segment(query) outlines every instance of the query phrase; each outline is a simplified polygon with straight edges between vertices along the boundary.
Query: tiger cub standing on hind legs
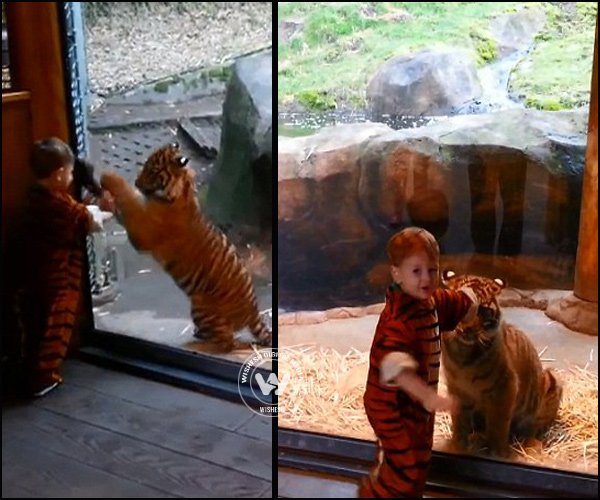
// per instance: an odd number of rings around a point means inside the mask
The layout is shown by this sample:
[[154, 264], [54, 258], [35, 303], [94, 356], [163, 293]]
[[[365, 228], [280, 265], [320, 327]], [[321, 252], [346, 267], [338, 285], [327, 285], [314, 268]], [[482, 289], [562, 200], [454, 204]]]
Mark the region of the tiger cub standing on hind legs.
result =
[[537, 438], [547, 430], [556, 418], [562, 394], [562, 387], [549, 369], [543, 369], [535, 347], [522, 331], [501, 321], [501, 311], [496, 297], [506, 285], [503, 281], [474, 276], [457, 276], [451, 271], [444, 271], [443, 284], [451, 290], [469, 286], [479, 298], [480, 304], [476, 317], [470, 322], [461, 322], [454, 331], [442, 334], [442, 363], [449, 393], [457, 398], [460, 404], [460, 412], [452, 417], [452, 443], [462, 449], [468, 448], [468, 439], [472, 430], [483, 431], [485, 445], [490, 453], [500, 456], [510, 456], [510, 437]]
[[193, 171], [187, 167], [188, 159], [181, 154], [176, 143], [155, 150], [146, 161], [135, 182], [138, 192], [123, 178], [114, 172], [106, 172], [101, 177], [102, 187], [109, 191], [113, 197], [118, 215], [127, 231], [130, 242], [139, 252], [149, 252], [191, 300], [191, 315], [196, 328], [195, 337], [209, 337], [219, 351], [226, 352], [249, 345], [235, 340], [234, 335], [235, 331], [247, 326], [259, 345], [271, 346], [271, 333], [261, 320], [251, 277], [226, 237], [206, 220], [200, 211], [196, 195]]

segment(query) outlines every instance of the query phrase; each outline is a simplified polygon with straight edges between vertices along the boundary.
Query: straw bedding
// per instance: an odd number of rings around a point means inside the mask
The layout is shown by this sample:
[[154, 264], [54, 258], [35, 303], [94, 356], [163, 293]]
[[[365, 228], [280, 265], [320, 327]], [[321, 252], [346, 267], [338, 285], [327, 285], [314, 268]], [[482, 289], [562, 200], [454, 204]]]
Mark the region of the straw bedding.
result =
[[[368, 366], [368, 352], [353, 350], [341, 355], [337, 350], [310, 345], [298, 345], [283, 349], [279, 361], [280, 381], [289, 375], [289, 382], [279, 399], [279, 426], [369, 440], [374, 440], [374, 435], [364, 413], [362, 399]], [[596, 474], [598, 470], [598, 380], [597, 373], [574, 365], [567, 369], [554, 371], [564, 384], [563, 399], [557, 420], [541, 441], [513, 442], [514, 460], [552, 467]], [[436, 417], [435, 438], [435, 449], [450, 451], [451, 421], [449, 415], [439, 412]], [[477, 453], [477, 440], [474, 436], [471, 452]], [[440, 394], [445, 392], [443, 375], [440, 382]]]

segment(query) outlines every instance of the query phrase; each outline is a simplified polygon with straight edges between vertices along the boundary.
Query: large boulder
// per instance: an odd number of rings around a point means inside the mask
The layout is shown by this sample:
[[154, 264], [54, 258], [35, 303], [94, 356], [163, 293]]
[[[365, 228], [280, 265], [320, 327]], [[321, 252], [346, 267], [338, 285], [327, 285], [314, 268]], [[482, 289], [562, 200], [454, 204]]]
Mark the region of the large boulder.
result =
[[268, 51], [239, 59], [234, 64], [232, 77], [228, 85], [223, 111], [223, 120], [220, 149], [214, 176], [209, 185], [206, 210], [211, 220], [218, 224], [231, 225], [259, 226], [265, 230], [272, 226], [272, 52]]
[[480, 96], [482, 92], [472, 54], [459, 50], [427, 50], [407, 56], [397, 56], [387, 61], [381, 66], [368, 84], [367, 99], [370, 111], [377, 115], [432, 116], [450, 114], [466, 103]]
[[431, 231], [440, 243], [446, 264], [461, 272], [477, 272], [504, 277], [513, 286], [521, 288], [569, 288], [572, 284], [574, 258], [577, 242], [587, 120], [585, 112], [554, 112], [511, 110], [493, 114], [455, 117], [416, 129], [393, 131], [382, 124], [351, 124], [327, 128], [312, 136], [297, 138], [279, 138], [278, 167], [278, 211], [279, 271], [281, 289], [310, 290], [348, 291], [340, 306], [360, 301], [353, 293], [367, 294], [370, 285], [378, 295], [382, 283], [390, 277], [385, 271], [375, 280], [373, 270], [385, 261], [385, 242], [397, 230], [408, 225], [418, 225]]

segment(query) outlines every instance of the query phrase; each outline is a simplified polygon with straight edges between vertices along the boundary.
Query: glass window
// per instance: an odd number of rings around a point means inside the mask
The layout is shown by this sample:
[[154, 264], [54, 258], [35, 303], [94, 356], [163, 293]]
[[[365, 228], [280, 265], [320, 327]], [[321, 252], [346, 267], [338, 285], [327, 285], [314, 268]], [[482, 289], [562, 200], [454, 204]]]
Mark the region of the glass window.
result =
[[[435, 237], [441, 250], [440, 269], [478, 277], [470, 286], [488, 289], [495, 278], [502, 280], [487, 310], [480, 308], [478, 323], [442, 333], [441, 364], [429, 369], [439, 371], [439, 393], [452, 393], [462, 403], [463, 441], [450, 439], [461, 427], [443, 412], [436, 415], [433, 449], [488, 456], [493, 433], [508, 417], [513, 425], [504, 440], [510, 447], [510, 460], [597, 475], [597, 335], [587, 335], [557, 320], [551, 309], [573, 293], [581, 203], [597, 8], [576, 4], [523, 9], [516, 4], [392, 4], [280, 4], [278, 171], [279, 319], [280, 375], [291, 377], [280, 397], [279, 426], [374, 441], [375, 435], [365, 413], [363, 399], [369, 371], [369, 354], [392, 276], [385, 246], [392, 235], [409, 225], [424, 228]], [[529, 26], [520, 43], [502, 27]], [[517, 395], [511, 394], [506, 379], [520, 380]], [[457, 56], [457, 46], [470, 54]], [[559, 73], [574, 80], [555, 78]]]
[[[84, 4], [88, 88], [88, 127], [90, 147], [89, 160], [97, 166], [96, 177], [109, 170], [118, 172], [132, 187], [142, 167], [153, 151], [177, 141], [181, 152], [189, 161], [187, 168], [195, 174], [196, 198], [207, 220], [213, 221], [236, 247], [242, 263], [250, 272], [261, 318], [269, 324], [272, 305], [271, 268], [271, 223], [252, 213], [262, 202], [271, 205], [271, 198], [252, 199], [266, 194], [252, 191], [253, 173], [266, 157], [269, 169], [272, 162], [270, 144], [266, 156], [261, 156], [263, 145], [250, 143], [251, 129], [240, 129], [223, 110], [229, 78], [236, 70], [233, 59], [271, 46], [271, 4], [262, 2], [237, 5], [233, 9], [231, 4], [129, 3], [94, 3]], [[212, 353], [213, 346], [203, 339], [212, 332], [195, 330], [189, 298], [155, 259], [132, 246], [125, 227], [114, 218], [105, 221], [105, 232], [94, 237], [91, 249], [91, 280], [95, 325], [98, 330], [118, 333], [194, 352]], [[172, 259], [180, 279], [200, 279], [197, 270], [202, 266], [224, 285], [234, 282], [231, 273], [240, 273], [224, 266], [217, 276], [210, 263], [212, 248], [203, 253], [180, 236], [178, 241], [172, 240]], [[224, 221], [207, 212], [210, 182], [220, 175], [239, 185], [231, 191], [232, 195], [252, 198], [238, 201], [256, 219]], [[186, 229], [174, 207], [172, 214], [165, 213], [164, 234], [155, 244], [166, 247], [175, 234], [189, 232], [189, 241], [198, 240], [199, 222], [191, 219]], [[245, 163], [239, 162], [239, 172], [219, 172], [223, 149], [237, 148], [245, 154]], [[247, 347], [222, 356], [235, 361], [245, 360], [252, 351]], [[229, 297], [231, 314], [235, 314], [235, 302], [245, 293], [240, 289], [237, 296]], [[264, 119], [254, 107], [245, 111], [257, 121]], [[254, 340], [247, 328], [238, 339]], [[233, 27], [241, 23], [249, 28], [239, 31]], [[148, 228], [157, 221], [147, 219]]]

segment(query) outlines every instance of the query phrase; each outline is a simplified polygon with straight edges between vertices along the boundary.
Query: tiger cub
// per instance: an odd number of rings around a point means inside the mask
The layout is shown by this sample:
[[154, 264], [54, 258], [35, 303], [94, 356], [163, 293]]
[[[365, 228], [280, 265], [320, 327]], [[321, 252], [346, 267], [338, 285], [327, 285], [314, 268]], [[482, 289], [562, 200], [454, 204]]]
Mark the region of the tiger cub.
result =
[[235, 341], [234, 332], [247, 325], [259, 345], [271, 346], [271, 333], [261, 320], [251, 277], [241, 262], [234, 247], [223, 234], [208, 222], [200, 211], [196, 193], [193, 170], [187, 167], [188, 159], [183, 156], [176, 143], [155, 150], [146, 161], [135, 182], [138, 191], [128, 184], [126, 180], [114, 172], [106, 172], [101, 177], [102, 187], [109, 191], [114, 199], [118, 217], [124, 225], [131, 243], [138, 251], [149, 252], [191, 300], [191, 315], [196, 328], [195, 337], [210, 339], [218, 351], [225, 352], [249, 345]]
[[489, 453], [507, 457], [510, 453], [510, 437], [537, 438], [546, 431], [556, 418], [562, 394], [562, 387], [549, 369], [543, 369], [535, 348], [524, 332], [503, 322], [497, 296], [506, 284], [500, 279], [491, 279], [475, 276], [457, 276], [451, 271], [444, 271], [443, 282], [446, 287], [457, 290], [463, 287], [470, 287], [480, 300], [477, 316], [469, 322], [460, 322], [456, 329], [442, 334], [442, 364], [449, 393], [459, 400], [460, 412], [452, 417], [452, 443], [462, 449], [467, 448], [469, 435], [474, 430], [482, 433]]

